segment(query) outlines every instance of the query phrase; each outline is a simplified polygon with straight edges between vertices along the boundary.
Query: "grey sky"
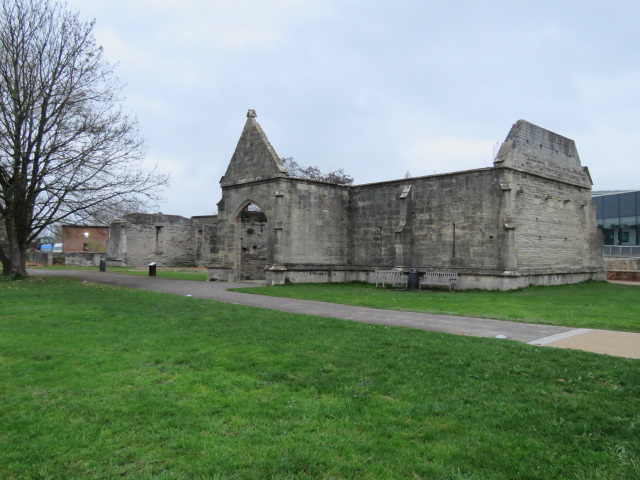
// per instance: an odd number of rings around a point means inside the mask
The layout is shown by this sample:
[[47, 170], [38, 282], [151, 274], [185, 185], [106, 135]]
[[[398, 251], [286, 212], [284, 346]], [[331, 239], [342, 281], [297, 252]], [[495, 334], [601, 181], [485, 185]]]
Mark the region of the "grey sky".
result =
[[522, 118], [576, 141], [583, 165], [589, 166], [596, 189], [640, 188], [640, 168], [635, 144], [640, 138], [640, 4], [636, 1], [518, 1], [234, 0], [68, 0], [84, 19], [97, 19], [96, 36], [125, 86], [125, 108], [137, 115], [148, 144], [148, 162], [171, 172], [172, 182], [160, 211], [187, 216], [211, 213], [220, 197], [219, 182], [234, 150], [249, 108], [256, 109], [259, 121], [280, 156], [293, 156], [299, 163], [329, 170], [344, 168], [359, 184], [401, 178], [408, 170], [414, 176], [490, 166], [496, 142], [502, 141], [515, 121]]

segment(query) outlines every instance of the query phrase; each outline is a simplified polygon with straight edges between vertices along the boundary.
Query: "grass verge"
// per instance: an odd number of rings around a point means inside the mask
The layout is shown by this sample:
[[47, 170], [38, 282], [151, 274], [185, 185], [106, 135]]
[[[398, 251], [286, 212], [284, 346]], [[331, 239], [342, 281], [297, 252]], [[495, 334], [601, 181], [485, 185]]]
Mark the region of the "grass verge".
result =
[[[187, 268], [177, 268], [157, 267], [156, 276], [159, 278], [164, 278], [182, 280], [203, 281], [207, 281], [207, 273], [193, 269]], [[108, 266], [106, 272], [114, 273], [138, 276], [148, 276], [148, 268], [140, 268], [138, 269], [127, 267]], [[50, 267], [29, 267], [29, 269], [66, 270], [85, 270], [98, 271], [98, 267], [63, 266], [54, 266]]]
[[590, 282], [581, 284], [546, 287], [533, 287], [512, 291], [465, 291], [455, 292], [428, 290], [418, 291], [402, 291], [390, 289], [377, 289], [371, 285], [355, 283], [347, 284], [301, 284], [234, 290], [245, 293], [312, 300], [360, 306], [397, 310], [479, 317], [582, 328], [593, 328], [640, 332], [640, 287], [602, 282]]
[[1, 309], [0, 320], [0, 478], [270, 479], [331, 478], [384, 479], [635, 479], [640, 477], [640, 362], [580, 352], [538, 348], [514, 342], [463, 337], [305, 316], [54, 278], [32, 279], [12, 282], [0, 280]]

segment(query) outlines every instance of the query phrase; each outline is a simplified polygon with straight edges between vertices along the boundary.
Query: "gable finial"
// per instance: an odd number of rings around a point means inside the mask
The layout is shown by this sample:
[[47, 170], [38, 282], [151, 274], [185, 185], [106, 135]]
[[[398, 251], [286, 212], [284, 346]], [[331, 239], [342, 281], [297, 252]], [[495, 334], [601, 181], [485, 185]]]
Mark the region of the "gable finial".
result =
[[249, 109], [247, 113], [247, 117], [250, 118], [256, 118], [257, 116], [257, 115], [254, 109]]

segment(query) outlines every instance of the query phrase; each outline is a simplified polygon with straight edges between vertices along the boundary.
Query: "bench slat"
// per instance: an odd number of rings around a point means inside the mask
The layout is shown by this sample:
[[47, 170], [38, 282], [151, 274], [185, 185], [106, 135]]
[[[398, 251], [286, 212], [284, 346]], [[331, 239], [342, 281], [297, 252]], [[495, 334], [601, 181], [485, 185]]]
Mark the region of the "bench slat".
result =
[[406, 280], [403, 276], [402, 272], [394, 270], [376, 270], [376, 288], [380, 284], [384, 287], [385, 283], [386, 284], [401, 286], [406, 285]]

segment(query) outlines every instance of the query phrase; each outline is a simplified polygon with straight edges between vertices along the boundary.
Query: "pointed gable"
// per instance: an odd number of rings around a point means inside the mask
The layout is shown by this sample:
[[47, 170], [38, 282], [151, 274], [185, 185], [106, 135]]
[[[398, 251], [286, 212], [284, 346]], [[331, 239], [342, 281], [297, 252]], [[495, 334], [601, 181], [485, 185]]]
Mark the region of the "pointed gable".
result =
[[233, 155], [226, 171], [220, 182], [222, 186], [244, 183], [268, 178], [288, 176], [287, 172], [256, 119], [256, 112], [250, 109], [247, 114], [247, 120]]

